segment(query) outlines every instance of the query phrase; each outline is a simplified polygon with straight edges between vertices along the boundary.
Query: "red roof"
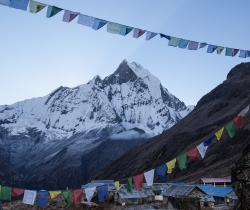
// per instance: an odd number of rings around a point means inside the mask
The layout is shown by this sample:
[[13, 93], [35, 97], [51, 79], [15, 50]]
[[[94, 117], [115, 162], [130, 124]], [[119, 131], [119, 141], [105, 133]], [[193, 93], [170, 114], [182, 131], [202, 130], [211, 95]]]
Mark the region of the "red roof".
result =
[[201, 178], [199, 182], [202, 183], [224, 183], [225, 182], [226, 183], [231, 182], [231, 178], [227, 178], [229, 177], [225, 178]]

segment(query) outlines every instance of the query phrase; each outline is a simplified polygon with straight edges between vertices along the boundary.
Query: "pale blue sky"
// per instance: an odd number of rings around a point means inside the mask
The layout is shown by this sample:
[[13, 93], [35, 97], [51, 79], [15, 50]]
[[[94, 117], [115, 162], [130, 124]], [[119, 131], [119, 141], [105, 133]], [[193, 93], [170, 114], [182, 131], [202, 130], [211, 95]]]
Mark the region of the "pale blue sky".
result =
[[[187, 105], [195, 105], [200, 98], [225, 80], [230, 69], [242, 62], [248, 62], [250, 58], [226, 57], [223, 50], [222, 55], [206, 54], [206, 49], [195, 51], [184, 50], [168, 46], [168, 40], [162, 39], [158, 36], [149, 41], [145, 41], [145, 34], [138, 39], [132, 38], [132, 32], [126, 36], [114, 35], [106, 32], [106, 26], [97, 31], [90, 28], [77, 24], [77, 18], [68, 24], [62, 21], [63, 11], [51, 18], [46, 18], [47, 8], [36, 14], [14, 9], [0, 5], [0, 26], [1, 30], [0, 37], [0, 69], [1, 73], [0, 92], [0, 105], [9, 104], [26, 99], [47, 95], [59, 86], [74, 87], [86, 83], [98, 74], [102, 78], [114, 72], [124, 58], [130, 62], [135, 61], [140, 63], [154, 75], [160, 79], [163, 86]], [[219, 0], [202, 1], [192, 0], [78, 0], [41, 0], [40, 2], [110, 21], [126, 25], [187, 39], [228, 47], [250, 50], [250, 36], [249, 21], [250, 2], [241, 0], [237, 1]]]

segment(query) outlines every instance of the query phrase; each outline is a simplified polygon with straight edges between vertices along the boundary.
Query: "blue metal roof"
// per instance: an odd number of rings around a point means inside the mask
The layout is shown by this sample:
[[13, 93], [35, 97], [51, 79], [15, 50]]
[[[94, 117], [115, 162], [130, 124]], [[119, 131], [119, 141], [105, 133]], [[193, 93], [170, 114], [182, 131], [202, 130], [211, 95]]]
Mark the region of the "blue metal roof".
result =
[[226, 197], [229, 193], [233, 191], [234, 190], [230, 187], [216, 187], [209, 185], [197, 185], [197, 187], [201, 189], [203, 191], [208, 195], [214, 196], [217, 197]]

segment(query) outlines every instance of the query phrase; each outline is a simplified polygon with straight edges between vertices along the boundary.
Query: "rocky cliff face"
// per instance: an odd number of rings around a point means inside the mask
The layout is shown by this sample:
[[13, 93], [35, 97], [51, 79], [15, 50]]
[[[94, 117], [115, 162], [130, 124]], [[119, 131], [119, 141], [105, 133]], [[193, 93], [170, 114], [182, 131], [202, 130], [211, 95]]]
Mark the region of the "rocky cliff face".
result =
[[[225, 81], [203, 97], [197, 104], [193, 111], [177, 124], [165, 131], [161, 134], [150, 139], [134, 148], [115, 161], [107, 168], [100, 173], [95, 179], [108, 179], [121, 180], [145, 172], [171, 160], [181, 154], [184, 153], [200, 144], [236, 117], [240, 111], [250, 104], [250, 63], [243, 63], [233, 68], [228, 74]], [[177, 165], [171, 174], [167, 176], [167, 181], [174, 181], [197, 182], [202, 177], [226, 177], [231, 175], [231, 168], [238, 159], [244, 148], [249, 144], [250, 124], [250, 116], [249, 111], [243, 119], [243, 128], [240, 129], [235, 126], [236, 135], [230, 139], [225, 129], [221, 141], [214, 140], [209, 148], [208, 148], [204, 159], [199, 158], [197, 163], [189, 160], [187, 169], [180, 171]]]
[[[18, 102], [12, 105], [6, 105], [0, 106], [0, 119], [1, 133], [7, 133], [4, 137], [0, 137], [0, 149], [5, 149], [7, 159], [19, 172], [24, 181], [31, 187], [53, 189], [69, 186], [74, 187], [84, 183], [94, 171], [98, 171], [121, 155], [131, 147], [148, 138], [158, 134], [174, 125], [191, 111], [184, 104], [161, 85], [160, 81], [138, 63], [130, 63], [123, 61], [115, 72], [102, 80], [98, 75], [86, 84], [78, 86], [74, 88], [60, 87], [47, 96]], [[103, 158], [100, 154], [105, 156], [105, 162], [91, 162], [87, 155], [93, 150], [99, 151], [98, 146], [105, 141], [110, 149], [110, 154], [103, 152], [96, 154], [99, 159]], [[113, 144], [110, 140], [114, 141], [123, 140], [130, 140], [134, 143], [122, 143], [123, 141]], [[94, 168], [89, 174], [90, 168]], [[123, 147], [119, 148], [120, 142]]]

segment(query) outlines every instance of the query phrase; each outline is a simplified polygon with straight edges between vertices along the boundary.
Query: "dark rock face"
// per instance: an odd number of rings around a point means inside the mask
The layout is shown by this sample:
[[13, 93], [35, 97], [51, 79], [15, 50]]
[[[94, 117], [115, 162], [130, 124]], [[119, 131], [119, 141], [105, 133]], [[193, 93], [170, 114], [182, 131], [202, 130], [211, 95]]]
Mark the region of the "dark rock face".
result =
[[[232, 175], [231, 173], [232, 181], [232, 186], [241, 203], [241, 208], [245, 210], [249, 210], [250, 208], [250, 145], [248, 145], [243, 151], [241, 156], [239, 160], [235, 163], [235, 165], [232, 169]], [[249, 141], [250, 139], [250, 138], [248, 139]]]
[[[195, 147], [207, 139], [232, 120], [250, 103], [250, 63], [242, 63], [233, 68], [229, 73], [225, 81], [203, 97], [197, 104], [193, 111], [177, 124], [157, 136], [134, 148], [115, 161], [107, 168], [100, 173], [95, 179], [112, 179], [119, 180], [139, 174], [156, 167], [171, 160], [181, 154]], [[212, 145], [208, 148], [204, 159], [199, 158], [197, 164], [191, 160], [188, 161], [188, 167], [181, 172], [177, 163], [173, 173], [167, 176], [167, 181], [183, 181], [191, 183], [196, 182], [202, 177], [226, 177], [231, 175], [231, 168], [238, 159], [244, 148], [249, 144], [250, 128], [250, 111], [243, 118], [243, 128], [239, 129], [235, 124], [235, 131], [236, 135], [232, 138], [229, 137], [225, 128], [221, 141], [213, 140]]]

